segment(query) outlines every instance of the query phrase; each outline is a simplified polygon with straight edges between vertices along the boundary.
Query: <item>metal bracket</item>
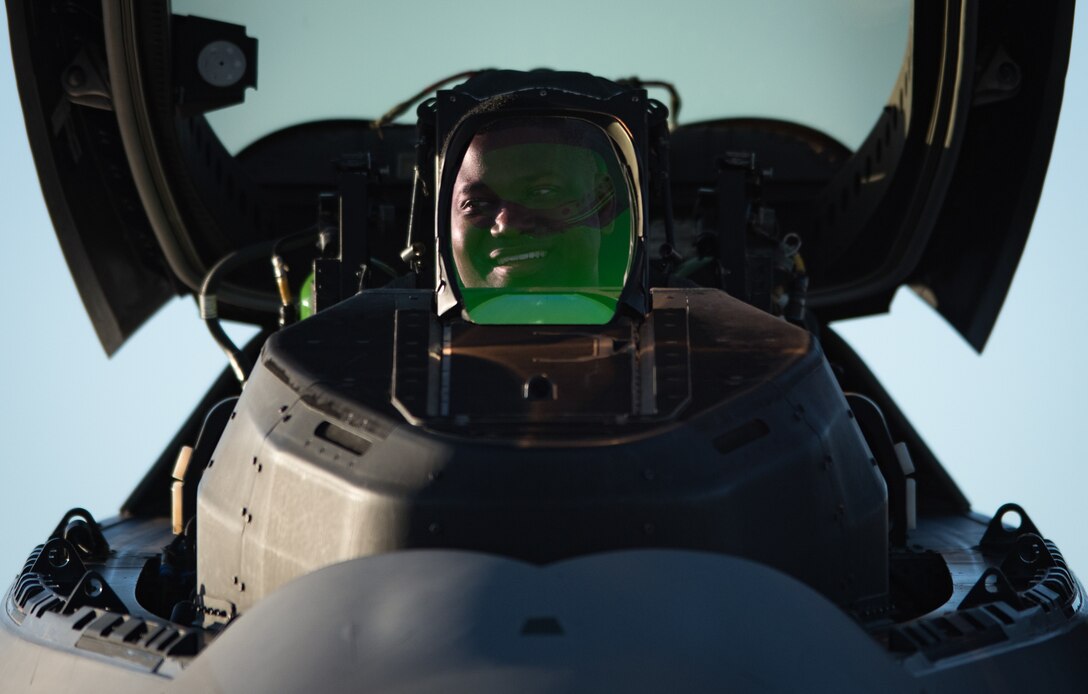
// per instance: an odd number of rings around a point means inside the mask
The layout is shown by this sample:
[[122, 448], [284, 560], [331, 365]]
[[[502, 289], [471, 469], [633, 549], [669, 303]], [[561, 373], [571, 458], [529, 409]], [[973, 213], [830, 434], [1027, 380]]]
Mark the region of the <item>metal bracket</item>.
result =
[[108, 71], [100, 55], [90, 53], [85, 46], [62, 71], [61, 82], [68, 100], [74, 104], [109, 111], [113, 110], [112, 96], [108, 80]]
[[1022, 610], [1025, 606], [1021, 597], [1001, 570], [996, 568], [990, 568], [984, 572], [971, 590], [959, 605], [957, 610], [963, 610], [982, 605], [998, 602], [1004, 602], [1017, 610]]
[[88, 570], [82, 576], [72, 591], [62, 611], [63, 614], [72, 614], [81, 608], [86, 606], [104, 609], [121, 614], [128, 614], [128, 609], [99, 573], [93, 570]]
[[51, 534], [50, 539], [60, 538], [68, 541], [83, 560], [96, 562], [105, 560], [109, 554], [110, 547], [93, 515], [85, 509], [80, 507], [76, 507], [69, 510], [63, 517]]
[[[1028, 534], [1041, 535], [1037, 528], [1023, 509], [1018, 504], [1008, 503], [1001, 506], [993, 516], [980, 542], [980, 547], [984, 550], [1006, 550], [1012, 547], [1022, 535]], [[1009, 520], [1009, 528], [1005, 524], [1005, 520]]]
[[1022, 71], [1018, 64], [1012, 59], [1004, 48], [999, 46], [996, 50], [979, 77], [975, 85], [972, 101], [972, 106], [976, 106], [1004, 101], [1013, 97], [1019, 92], [1022, 81]]

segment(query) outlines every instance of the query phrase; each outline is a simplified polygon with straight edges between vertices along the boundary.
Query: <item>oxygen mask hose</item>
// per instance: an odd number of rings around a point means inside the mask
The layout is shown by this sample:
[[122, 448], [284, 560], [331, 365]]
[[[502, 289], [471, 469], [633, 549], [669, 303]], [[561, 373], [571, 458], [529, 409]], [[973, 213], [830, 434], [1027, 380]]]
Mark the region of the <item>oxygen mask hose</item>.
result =
[[198, 297], [199, 312], [213, 338], [226, 355], [233, 371], [240, 384], [244, 385], [251, 369], [249, 361], [233, 342], [223, 329], [219, 320], [217, 291], [222, 278], [239, 267], [262, 257], [267, 257], [274, 247], [274, 243], [267, 240], [230, 253], [219, 260], [205, 275]]

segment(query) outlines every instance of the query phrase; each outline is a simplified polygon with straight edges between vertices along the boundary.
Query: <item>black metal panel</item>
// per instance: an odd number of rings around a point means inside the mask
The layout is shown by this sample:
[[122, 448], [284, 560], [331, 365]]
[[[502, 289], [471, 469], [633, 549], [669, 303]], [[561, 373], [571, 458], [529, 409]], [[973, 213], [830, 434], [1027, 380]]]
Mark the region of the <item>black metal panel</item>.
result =
[[102, 26], [99, 3], [8, 2], [7, 7], [13, 59], [29, 139], [42, 189], [66, 262], [104, 350], [110, 355], [175, 292], [130, 174], [116, 121], [108, 97], [88, 102], [83, 85], [103, 81]]
[[969, 97], [970, 75], [975, 63], [976, 4], [968, 0], [914, 3], [910, 41], [898, 81], [884, 111], [860, 148], [825, 187], [819, 212], [811, 221], [815, 238], [805, 259], [811, 275], [810, 305], [827, 321], [885, 311], [896, 289], [916, 267], [926, 247], [957, 163]]
[[449, 400], [449, 415], [465, 423], [496, 422], [515, 420], [559, 427], [572, 420], [590, 420], [606, 424], [626, 420], [634, 412], [636, 355], [634, 327], [628, 322], [605, 326], [485, 326], [462, 323], [451, 326], [447, 353], [443, 354], [443, 369], [449, 372], [448, 385], [443, 381], [442, 397]]
[[939, 312], [979, 351], [985, 346], [1011, 283], [1030, 230], [1048, 166], [1063, 95], [1073, 24], [1073, 1], [1032, 4], [1009, 2], [979, 2], [978, 66], [974, 76], [973, 96], [959, 160], [930, 244], [912, 280], [926, 287]]
[[[817, 257], [805, 256], [813, 277], [810, 303], [825, 321], [885, 311], [899, 284], [915, 285], [977, 350], [982, 348], [994, 324], [1024, 246], [1038, 200], [1055, 133], [1068, 61], [1074, 2], [1067, 0], [1039, 6], [1005, 2], [915, 3], [911, 54], [887, 109], [862, 148], [826, 187], [824, 215], [815, 218]], [[869, 170], [886, 169], [879, 186], [866, 185]], [[880, 168], [881, 155], [894, 163]]]

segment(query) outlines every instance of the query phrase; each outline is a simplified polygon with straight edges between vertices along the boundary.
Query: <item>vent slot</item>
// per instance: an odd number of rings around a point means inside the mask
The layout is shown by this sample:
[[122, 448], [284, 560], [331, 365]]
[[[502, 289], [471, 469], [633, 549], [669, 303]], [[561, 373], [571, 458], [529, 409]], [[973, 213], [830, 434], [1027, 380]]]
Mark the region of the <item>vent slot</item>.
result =
[[370, 441], [330, 422], [324, 420], [315, 430], [315, 435], [324, 440], [359, 456], [364, 455], [372, 445]]
[[763, 420], [754, 419], [716, 437], [713, 441], [715, 448], [723, 455], [728, 454], [756, 440], [765, 436], [769, 433], [769, 427]]

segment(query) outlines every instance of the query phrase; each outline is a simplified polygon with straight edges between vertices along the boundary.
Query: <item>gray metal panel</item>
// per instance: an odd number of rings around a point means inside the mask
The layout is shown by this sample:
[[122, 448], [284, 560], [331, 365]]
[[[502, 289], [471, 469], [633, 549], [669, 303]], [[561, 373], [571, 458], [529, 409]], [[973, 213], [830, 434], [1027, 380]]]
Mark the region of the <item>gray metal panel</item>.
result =
[[262, 406], [247, 409], [245, 416], [237, 417], [233, 415], [201, 478], [197, 505], [198, 593], [215, 597], [214, 609], [224, 609], [228, 614], [246, 597], [239, 577], [243, 536], [253, 517], [248, 505], [258, 471], [256, 460], [267, 435], [298, 396], [282, 382], [273, 377], [248, 381], [243, 395]]
[[[438, 432], [385, 419], [392, 376], [381, 368], [391, 360], [393, 297], [376, 290], [347, 300], [270, 339], [202, 480], [198, 500], [198, 586], [216, 619], [246, 610], [291, 579], [340, 561], [399, 549], [440, 547], [492, 553], [542, 563], [605, 551], [639, 547], [669, 547], [716, 551], [762, 562], [800, 579], [843, 606], [864, 611], [883, 600], [887, 589], [885, 486], [826, 362], [807, 334], [713, 290], [655, 291], [655, 302], [686, 304], [701, 347], [692, 350], [691, 418], [679, 424], [653, 422], [632, 430], [591, 428], [578, 439], [557, 439], [558, 448], [521, 445], [517, 429], [482, 434]], [[350, 331], [365, 326], [369, 337], [361, 346]]]
[[[82, 633], [52, 613], [43, 614], [42, 620], [56, 621], [56, 629], [46, 630], [53, 643], [34, 641], [12, 621], [7, 608], [8, 600], [4, 599], [5, 606], [0, 608], [0, 690], [8, 694], [23, 692], [39, 692], [47, 694], [84, 694], [88, 692], [109, 692], [113, 694], [143, 693], [163, 690], [169, 680], [165, 677], [151, 673], [144, 667], [82, 648], [76, 649], [75, 645]], [[71, 650], [62, 650], [58, 646]]]
[[174, 682], [177, 691], [284, 692], [489, 692], [676, 692], [919, 691], [899, 665], [837, 607], [805, 585], [767, 567], [733, 557], [678, 551], [651, 550], [596, 555], [538, 567], [487, 555], [448, 551], [399, 552], [343, 563], [303, 577], [261, 602], [224, 632]]

